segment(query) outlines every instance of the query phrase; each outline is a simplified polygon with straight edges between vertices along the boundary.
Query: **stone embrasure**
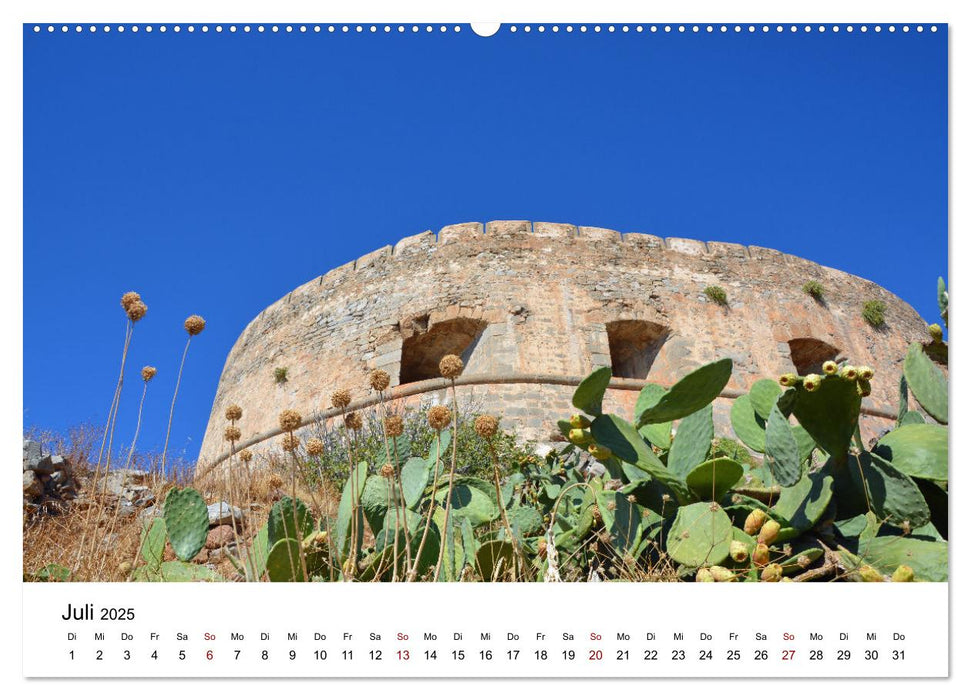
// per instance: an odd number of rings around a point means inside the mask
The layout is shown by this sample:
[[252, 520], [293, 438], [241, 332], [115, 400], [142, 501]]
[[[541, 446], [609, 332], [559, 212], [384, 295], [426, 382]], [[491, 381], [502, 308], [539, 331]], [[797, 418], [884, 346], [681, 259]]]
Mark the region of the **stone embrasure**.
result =
[[[382, 369], [390, 376], [389, 398], [408, 395], [404, 402], [444, 399], [444, 384], [433, 382], [441, 356], [454, 352], [465, 362], [458, 399], [471, 398], [526, 438], [546, 440], [558, 419], [570, 415], [573, 386], [564, 379], [584, 376], [597, 366], [612, 365], [618, 379], [605, 397], [607, 408], [629, 416], [644, 379], [668, 385], [695, 367], [728, 355], [736, 367], [724, 397], [715, 402], [715, 416], [722, 434], [730, 434], [728, 415], [732, 399], [759, 378], [820, 371], [823, 360], [842, 359], [876, 369], [872, 394], [864, 400], [864, 437], [889, 428], [897, 398], [897, 381], [908, 344], [924, 338], [926, 325], [908, 304], [870, 281], [771, 249], [613, 231], [609, 229], [517, 220], [458, 224], [404, 238], [308, 282], [261, 312], [239, 336], [225, 363], [200, 455], [199, 465], [212, 464], [223, 457], [224, 412], [234, 403], [243, 408], [241, 447], [274, 433], [281, 410], [294, 409], [308, 420], [331, 406], [328, 399], [337, 388], [352, 387], [356, 406], [377, 397], [367, 384], [371, 370]], [[862, 303], [873, 298], [886, 303], [886, 327], [874, 330], [861, 316]], [[727, 294], [727, 307], [712, 303], [703, 293], [707, 286], [721, 286]], [[818, 280], [826, 291], [822, 304], [801, 290], [806, 281]], [[274, 367], [288, 367], [288, 382], [274, 382]], [[272, 439], [253, 443], [253, 450], [275, 449]]]

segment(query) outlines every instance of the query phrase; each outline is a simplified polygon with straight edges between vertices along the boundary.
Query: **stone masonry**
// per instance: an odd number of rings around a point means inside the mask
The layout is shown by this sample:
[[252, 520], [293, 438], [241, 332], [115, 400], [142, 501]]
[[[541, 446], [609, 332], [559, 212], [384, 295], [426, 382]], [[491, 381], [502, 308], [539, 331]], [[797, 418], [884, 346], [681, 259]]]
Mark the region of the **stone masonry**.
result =
[[[200, 467], [223, 460], [227, 446], [222, 439], [225, 407], [236, 402], [243, 408], [241, 446], [259, 450], [276, 448], [277, 416], [285, 408], [297, 409], [307, 421], [331, 408], [328, 398], [336, 388], [350, 388], [359, 408], [376, 399], [366, 380], [371, 369], [382, 368], [392, 377], [392, 397], [410, 401], [444, 398], [445, 383], [433, 371], [441, 355], [452, 351], [466, 360], [458, 397], [473, 395], [526, 438], [546, 440], [558, 419], [572, 413], [570, 398], [577, 382], [598, 365], [613, 365], [615, 376], [605, 406], [628, 417], [644, 380], [668, 385], [698, 366], [728, 355], [734, 360], [734, 376], [714, 409], [721, 434], [730, 434], [728, 415], [732, 399], [758, 379], [792, 371], [809, 372], [828, 358], [874, 367], [873, 395], [864, 400], [863, 434], [871, 437], [887, 429], [896, 413], [898, 376], [909, 343], [926, 339], [926, 324], [908, 304], [870, 281], [771, 249], [542, 222], [496, 221], [453, 225], [407, 237], [311, 280], [264, 310], [240, 335], [225, 362], [200, 455]], [[886, 326], [875, 330], [861, 318], [862, 303], [872, 298], [886, 303]], [[703, 292], [708, 285], [719, 285], [727, 292], [727, 307], [711, 302]], [[801, 289], [811, 279], [823, 284], [826, 296], [818, 302]], [[276, 367], [287, 368], [286, 382], [275, 381]]]

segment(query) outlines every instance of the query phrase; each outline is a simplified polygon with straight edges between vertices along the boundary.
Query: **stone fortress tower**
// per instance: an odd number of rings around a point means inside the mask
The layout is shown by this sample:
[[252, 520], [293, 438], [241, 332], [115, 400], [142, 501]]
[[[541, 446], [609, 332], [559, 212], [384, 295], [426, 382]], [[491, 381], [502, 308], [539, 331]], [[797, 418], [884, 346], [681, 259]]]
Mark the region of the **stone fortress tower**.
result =
[[[311, 280], [261, 312], [240, 335], [225, 362], [198, 463], [214, 465], [228, 456], [222, 438], [225, 408], [234, 402], [243, 408], [241, 449], [279, 450], [277, 415], [285, 408], [297, 409], [307, 423], [334, 415], [329, 398], [338, 387], [352, 389], [354, 411], [375, 404], [377, 396], [367, 385], [368, 372], [378, 367], [390, 373], [392, 398], [406, 402], [444, 400], [446, 381], [438, 377], [437, 362], [447, 352], [462, 356], [467, 367], [458, 382], [459, 401], [470, 398], [528, 439], [548, 440], [557, 420], [572, 414], [571, 397], [578, 382], [596, 366], [611, 365], [615, 373], [604, 407], [630, 418], [637, 395], [645, 380], [668, 385], [700, 365], [729, 355], [734, 361], [734, 376], [715, 405], [716, 432], [730, 436], [730, 402], [760, 378], [816, 371], [826, 359], [843, 359], [875, 368], [872, 394], [863, 401], [864, 438], [886, 431], [896, 417], [899, 375], [909, 343], [926, 340], [926, 325], [912, 307], [873, 282], [771, 249], [559, 224], [521, 221], [457, 224], [407, 237]], [[860, 316], [863, 302], [874, 298], [886, 303], [886, 326], [875, 330]], [[702, 291], [711, 284], [727, 291], [727, 307], [711, 302]], [[826, 289], [822, 303], [801, 290], [808, 280], [818, 280]], [[274, 369], [287, 367], [287, 381], [275, 382]]]

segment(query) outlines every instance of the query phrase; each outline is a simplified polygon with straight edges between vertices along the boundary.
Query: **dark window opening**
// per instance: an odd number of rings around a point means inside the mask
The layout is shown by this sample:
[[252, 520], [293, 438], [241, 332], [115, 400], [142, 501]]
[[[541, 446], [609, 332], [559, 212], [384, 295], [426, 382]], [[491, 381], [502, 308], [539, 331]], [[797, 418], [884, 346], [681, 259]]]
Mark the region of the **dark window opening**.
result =
[[655, 360], [670, 332], [667, 327], [652, 322], [637, 320], [621, 320], [606, 323], [613, 376], [625, 378], [646, 379]]
[[467, 365], [483, 331], [487, 325], [486, 321], [464, 318], [457, 318], [437, 323], [429, 327], [427, 316], [412, 322], [411, 328], [414, 333], [404, 340], [402, 345], [399, 383], [404, 384], [440, 377], [439, 364], [442, 357], [449, 354], [458, 355]]
[[820, 340], [812, 338], [798, 338], [789, 341], [790, 356], [797, 373], [803, 375], [814, 373], [821, 374], [823, 363], [830, 360], [838, 362], [842, 360], [838, 349]]

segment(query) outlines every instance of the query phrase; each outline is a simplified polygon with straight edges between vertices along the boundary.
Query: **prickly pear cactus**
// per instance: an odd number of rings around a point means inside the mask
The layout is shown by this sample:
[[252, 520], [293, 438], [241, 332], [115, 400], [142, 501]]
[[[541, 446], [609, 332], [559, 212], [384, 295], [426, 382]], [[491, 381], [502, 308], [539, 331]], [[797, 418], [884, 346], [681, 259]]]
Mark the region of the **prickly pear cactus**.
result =
[[281, 540], [288, 538], [304, 538], [313, 530], [314, 524], [313, 517], [306, 505], [298, 499], [294, 501], [290, 496], [285, 496], [274, 504], [270, 512], [267, 524], [267, 539], [270, 546]]
[[940, 423], [948, 423], [948, 392], [947, 381], [942, 372], [925, 353], [923, 347], [920, 343], [915, 343], [910, 346], [904, 362], [904, 373], [908, 385], [911, 392], [923, 408]]
[[183, 489], [175, 488], [168, 493], [164, 506], [164, 520], [168, 538], [177, 557], [183, 562], [190, 561], [201, 551], [205, 544], [209, 528], [208, 510], [204, 499], [196, 490], [189, 488]]
[[266, 571], [271, 582], [304, 582], [303, 569], [300, 558], [299, 543], [296, 539], [285, 538], [278, 541], [271, 548], [267, 558]]
[[733, 532], [732, 522], [722, 508], [716, 503], [703, 502], [680, 507], [669, 532], [667, 543], [667, 552], [678, 563], [691, 567], [698, 567], [719, 564], [728, 558]]
[[651, 423], [660, 423], [685, 417], [705, 407], [717, 398], [731, 377], [733, 365], [731, 358], [725, 358], [701, 367], [686, 375], [661, 396], [655, 404], [644, 408], [637, 417], [637, 426]]

